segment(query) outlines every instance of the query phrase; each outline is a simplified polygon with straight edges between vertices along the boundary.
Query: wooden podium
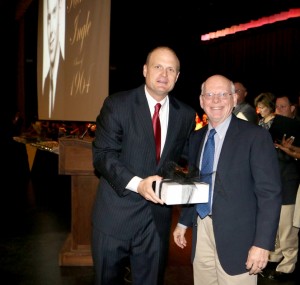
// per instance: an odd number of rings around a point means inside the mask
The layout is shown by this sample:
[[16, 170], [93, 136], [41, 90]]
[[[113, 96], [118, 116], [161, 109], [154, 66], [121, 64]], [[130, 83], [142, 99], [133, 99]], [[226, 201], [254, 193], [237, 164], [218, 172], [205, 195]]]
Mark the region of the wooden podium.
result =
[[98, 177], [94, 174], [94, 169], [92, 163], [92, 147], [91, 140], [85, 139], [79, 139], [61, 138], [59, 141], [59, 174], [67, 175], [71, 175], [71, 232], [68, 236], [59, 255], [59, 266], [92, 266], [93, 264], [91, 253], [91, 216], [92, 208], [95, 197], [97, 186], [99, 181]]

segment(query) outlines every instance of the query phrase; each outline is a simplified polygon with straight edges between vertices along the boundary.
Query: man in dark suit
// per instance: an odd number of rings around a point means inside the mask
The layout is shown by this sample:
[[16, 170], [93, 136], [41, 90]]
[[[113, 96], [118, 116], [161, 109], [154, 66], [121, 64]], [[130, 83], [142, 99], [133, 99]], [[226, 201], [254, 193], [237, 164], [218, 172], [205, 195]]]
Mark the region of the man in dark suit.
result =
[[235, 92], [237, 95], [237, 105], [234, 107], [233, 112], [237, 117], [246, 120], [255, 124], [259, 123], [258, 122], [258, 117], [255, 108], [247, 102], [246, 101], [246, 97], [248, 94], [248, 92], [245, 86], [240, 82], [234, 82], [235, 88]]
[[[143, 67], [143, 73], [146, 83], [132, 90], [121, 92], [108, 96], [105, 101], [96, 122], [96, 128], [95, 139], [93, 143], [93, 161], [95, 169], [100, 175], [100, 181], [93, 211], [93, 233], [92, 248], [96, 277], [96, 285], [122, 284], [123, 271], [129, 257], [133, 284], [154, 285], [158, 284], [162, 285], [168, 251], [171, 222], [171, 207], [164, 204], [155, 193], [152, 187], [153, 182], [161, 179], [162, 170], [168, 162], [179, 162], [182, 152], [190, 133], [194, 130], [196, 113], [192, 108], [169, 95], [169, 93], [174, 87], [179, 75], [180, 63], [174, 51], [167, 47], [159, 47], [150, 52]], [[154, 112], [154, 107], [158, 102], [162, 105], [159, 114], [161, 126], [161, 144], [160, 159], [157, 163], [154, 133], [151, 118]]]
[[60, 41], [60, 30], [63, 31], [62, 26], [62, 22], [60, 10], [61, 10], [61, 0], [50, 1], [48, 0], [47, 3], [47, 28], [44, 30], [47, 31], [48, 47], [49, 54], [50, 64], [49, 70], [46, 77], [45, 77], [43, 89], [39, 94], [38, 102], [39, 116], [40, 119], [47, 119], [60, 120], [64, 118], [63, 114], [64, 106], [64, 60], [61, 48]]
[[203, 148], [205, 144], [207, 135], [213, 127], [217, 132], [214, 136], [215, 148], [212, 178], [212, 198], [209, 203], [210, 211], [206, 217], [200, 218], [196, 209], [199, 205], [183, 207], [180, 218], [179, 223], [173, 233], [175, 243], [183, 249], [186, 245], [185, 231], [188, 226], [193, 226], [192, 257], [194, 276], [194, 284], [199, 285], [213, 284], [218, 285], [226, 284], [239, 285], [253, 285], [257, 283], [257, 274], [267, 265], [269, 252], [274, 248], [281, 206], [281, 185], [278, 161], [275, 149], [270, 134], [265, 130], [252, 123], [237, 118], [232, 112], [237, 99], [233, 83], [225, 77], [220, 75], [215, 75], [208, 78], [202, 85], [200, 99], [200, 105], [208, 116], [209, 124], [192, 134], [189, 141], [189, 166], [197, 167], [201, 166]]
[[288, 148], [283, 148], [285, 139], [293, 140], [293, 147], [300, 147], [300, 125], [299, 121], [295, 116], [295, 107], [288, 96], [283, 95], [276, 98], [268, 106], [274, 106], [276, 114], [269, 130], [274, 142], [276, 143], [279, 163], [281, 171], [282, 189], [282, 204], [275, 249], [274, 251], [270, 253], [268, 268], [265, 273], [267, 277], [276, 281], [285, 281], [292, 280], [295, 276], [295, 271], [299, 248], [299, 225], [293, 222], [299, 206], [297, 203], [297, 197], [299, 189], [300, 178], [299, 167], [299, 160], [295, 159], [295, 154]]

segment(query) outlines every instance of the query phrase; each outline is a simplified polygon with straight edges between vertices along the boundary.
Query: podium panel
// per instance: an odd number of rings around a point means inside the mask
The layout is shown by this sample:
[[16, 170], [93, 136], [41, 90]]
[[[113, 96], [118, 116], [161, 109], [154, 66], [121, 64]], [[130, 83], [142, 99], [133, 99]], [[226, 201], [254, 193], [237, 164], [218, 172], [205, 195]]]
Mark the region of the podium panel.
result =
[[94, 169], [92, 163], [92, 140], [85, 140], [65, 138], [61, 138], [59, 141], [59, 174], [74, 175], [83, 175], [94, 176]]
[[90, 140], [84, 140], [63, 138], [59, 140], [59, 174], [71, 175], [71, 205], [72, 209], [71, 216], [71, 232], [68, 236], [59, 255], [59, 265], [64, 266], [91, 266], [93, 265], [91, 253], [91, 216], [92, 208], [95, 198], [97, 186], [99, 182], [98, 178], [94, 173], [94, 169], [92, 163], [92, 145]]

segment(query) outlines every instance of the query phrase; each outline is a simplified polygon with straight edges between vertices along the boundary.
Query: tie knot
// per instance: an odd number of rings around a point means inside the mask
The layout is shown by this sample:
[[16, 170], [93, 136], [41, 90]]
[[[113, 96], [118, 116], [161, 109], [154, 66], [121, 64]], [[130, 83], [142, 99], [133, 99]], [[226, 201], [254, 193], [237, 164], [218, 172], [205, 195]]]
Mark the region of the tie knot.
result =
[[212, 138], [215, 134], [216, 132], [216, 130], [214, 128], [210, 130], [209, 134], [208, 139]]
[[160, 111], [161, 105], [162, 104], [158, 103], [155, 105], [155, 113], [158, 113]]

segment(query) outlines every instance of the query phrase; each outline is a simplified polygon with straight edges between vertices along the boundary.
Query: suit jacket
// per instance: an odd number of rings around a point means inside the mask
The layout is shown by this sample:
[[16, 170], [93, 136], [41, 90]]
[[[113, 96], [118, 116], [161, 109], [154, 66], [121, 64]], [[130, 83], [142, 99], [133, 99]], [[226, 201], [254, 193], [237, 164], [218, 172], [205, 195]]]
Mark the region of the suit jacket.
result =
[[39, 92], [38, 103], [39, 119], [63, 120], [64, 120], [64, 110], [65, 102], [65, 92], [64, 63], [64, 59], [60, 53], [60, 58], [57, 75], [56, 81], [55, 100], [54, 107], [49, 117], [49, 108], [50, 74], [50, 69], [45, 79], [44, 89]]
[[[278, 157], [282, 182], [282, 205], [288, 205], [295, 204], [299, 185], [300, 181], [300, 176], [299, 172], [298, 163], [295, 159], [288, 155], [283, 151], [279, 149], [276, 149]], [[287, 139], [292, 136], [296, 137], [295, 138], [293, 145], [300, 147], [300, 125], [299, 121], [280, 115], [276, 115], [269, 130], [270, 133], [274, 142], [280, 143], [285, 133]]]
[[97, 120], [96, 133], [93, 145], [93, 158], [94, 166], [101, 176], [93, 211], [93, 227], [97, 228], [108, 235], [127, 240], [135, 236], [145, 225], [146, 216], [152, 215], [159, 233], [162, 237], [169, 239], [169, 230], [171, 223], [171, 206], [155, 204], [146, 200], [139, 194], [124, 188], [135, 175], [144, 178], [151, 175], [161, 174], [162, 167], [169, 161], [178, 162], [187, 139], [189, 135], [195, 127], [195, 111], [187, 105], [169, 96], [169, 119], [166, 140], [159, 164], [157, 166], [155, 157], [156, 150], [151, 115], [148, 105], [143, 85], [135, 89], [107, 96]]
[[300, 147], [300, 122], [294, 119], [289, 118], [281, 115], [276, 114], [276, 115], [273, 121], [269, 130], [271, 134], [272, 138], [274, 142], [280, 143], [285, 133], [287, 139], [288, 138], [293, 135], [295, 138], [293, 145]]
[[[246, 272], [245, 264], [250, 246], [257, 246], [271, 251], [274, 247], [281, 206], [281, 185], [277, 155], [270, 134], [265, 129], [236, 117], [233, 115], [224, 140], [217, 167], [213, 196], [212, 217], [217, 253], [223, 269], [230, 275], [240, 274]], [[206, 126], [190, 135], [189, 160], [192, 166], [198, 166], [205, 136], [208, 127]], [[187, 226], [197, 226], [196, 206], [188, 206], [183, 208], [179, 222]], [[195, 227], [193, 231], [192, 254], [194, 260], [196, 240], [202, 236], [197, 236], [197, 231]]]

